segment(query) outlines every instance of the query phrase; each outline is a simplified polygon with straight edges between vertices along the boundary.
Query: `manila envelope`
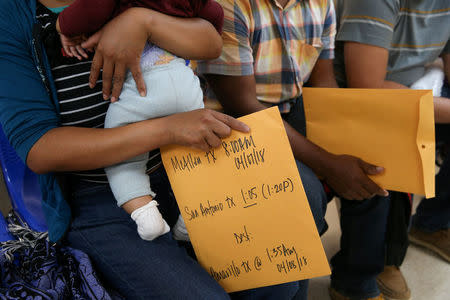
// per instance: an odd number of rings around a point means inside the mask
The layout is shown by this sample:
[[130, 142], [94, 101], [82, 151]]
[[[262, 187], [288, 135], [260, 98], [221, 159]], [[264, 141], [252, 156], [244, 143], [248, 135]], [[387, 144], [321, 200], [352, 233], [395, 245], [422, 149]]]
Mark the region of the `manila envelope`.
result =
[[307, 138], [319, 146], [334, 154], [346, 154], [356, 156], [369, 163], [386, 168], [381, 175], [371, 176], [371, 179], [383, 188], [389, 190], [425, 195], [428, 199], [435, 196], [435, 156], [434, 113], [432, 92], [427, 90], [350, 89], [303, 88], [303, 97], [306, 121]]
[[330, 274], [329, 266], [308, 203], [278, 108], [274, 107], [240, 118], [251, 127], [251, 132], [246, 134], [233, 131], [230, 137], [224, 139], [221, 146], [206, 153], [190, 148], [179, 146], [170, 146], [162, 149], [162, 158], [199, 263], [227, 292], [231, 292], [294, 281]]

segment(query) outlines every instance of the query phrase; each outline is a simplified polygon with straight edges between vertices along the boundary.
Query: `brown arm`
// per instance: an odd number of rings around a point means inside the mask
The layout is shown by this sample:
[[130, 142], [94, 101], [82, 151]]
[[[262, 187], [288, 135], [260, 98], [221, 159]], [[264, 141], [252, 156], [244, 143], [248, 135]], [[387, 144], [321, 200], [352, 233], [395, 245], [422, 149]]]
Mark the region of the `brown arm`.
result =
[[[346, 42], [344, 45], [344, 52], [347, 81], [347, 86], [350, 88], [375, 88], [398, 89], [407, 89], [407, 86], [391, 81], [386, 80], [387, 68], [389, 53], [387, 49], [370, 45], [351, 42]], [[435, 123], [450, 123], [450, 102], [448, 99], [440, 97], [434, 97], [434, 101]]]
[[[293, 152], [295, 158], [303, 162], [311, 168], [318, 176], [323, 178], [338, 194], [348, 199], [364, 199], [369, 197], [374, 194], [386, 195], [387, 192], [380, 188], [368, 178], [365, 174], [378, 174], [380, 170], [356, 158], [348, 156], [337, 156], [329, 153], [308, 140], [288, 124], [284, 122], [286, 130]], [[207, 74], [206, 77], [209, 83], [225, 110], [236, 115], [243, 115], [268, 108], [256, 99], [256, 83], [253, 75], [247, 76], [228, 76]]]

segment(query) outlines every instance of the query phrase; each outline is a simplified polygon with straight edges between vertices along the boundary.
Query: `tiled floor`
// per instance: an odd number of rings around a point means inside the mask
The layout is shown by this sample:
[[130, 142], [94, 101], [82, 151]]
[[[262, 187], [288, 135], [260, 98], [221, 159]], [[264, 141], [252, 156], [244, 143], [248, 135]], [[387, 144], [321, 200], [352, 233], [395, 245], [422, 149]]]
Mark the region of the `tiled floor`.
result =
[[[450, 264], [427, 250], [411, 245], [408, 250], [405, 260], [401, 268], [404, 275], [412, 292], [412, 299], [417, 300], [450, 300]], [[338, 251], [339, 243], [340, 231], [336, 206], [336, 202], [334, 201], [328, 205], [326, 218], [330, 226], [328, 231], [322, 238], [323, 244], [328, 257], [329, 258]], [[326, 300], [330, 299], [328, 294], [329, 280], [328, 276], [311, 280], [309, 291], [309, 300]], [[414, 201], [417, 206], [418, 201]]]

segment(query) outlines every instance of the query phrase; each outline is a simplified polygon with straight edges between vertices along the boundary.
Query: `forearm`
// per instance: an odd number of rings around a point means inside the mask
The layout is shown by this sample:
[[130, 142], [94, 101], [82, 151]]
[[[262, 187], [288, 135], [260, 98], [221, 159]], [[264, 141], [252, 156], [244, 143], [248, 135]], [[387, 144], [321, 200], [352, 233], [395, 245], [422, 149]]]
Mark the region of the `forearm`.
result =
[[379, 88], [386, 89], [408, 89], [408, 87], [399, 83], [392, 81], [384, 80], [381, 84]]
[[359, 79], [358, 81], [350, 80], [348, 80], [347, 85], [348, 88], [356, 88], [375, 89], [408, 89], [409, 87], [393, 81], [385, 80], [363, 80]]
[[51, 130], [42, 136], [31, 149], [27, 158], [27, 165], [34, 171], [38, 173], [87, 170], [99, 168], [115, 164], [138, 155], [160, 147], [169, 143], [169, 136], [166, 131], [166, 118], [144, 121], [117, 128], [107, 129], [97, 129], [73, 127], [62, 127]]
[[441, 97], [434, 97], [434, 114], [435, 122], [438, 123], [450, 123], [450, 99]]
[[[283, 121], [286, 132], [295, 158], [308, 166], [319, 176], [325, 178], [327, 162], [332, 158], [332, 154], [331, 154], [313, 143], [297, 131], [289, 124], [285, 121]], [[234, 106], [231, 110], [234, 113], [238, 115], [243, 115], [252, 113], [267, 108], [264, 104], [260, 103], [255, 97], [255, 101], [249, 101], [239, 107]], [[223, 100], [222, 103], [225, 109], [231, 109], [229, 105], [227, 106]]]
[[220, 55], [222, 47], [222, 39], [212, 24], [203, 19], [197, 18], [179, 18], [165, 15], [155, 11], [143, 8], [131, 8], [139, 19], [143, 21], [149, 37], [149, 41], [170, 52], [181, 57], [189, 59], [211, 59], [216, 58]]
[[311, 73], [311, 75], [308, 82], [314, 87], [331, 88], [338, 88], [338, 86], [334, 74], [333, 63], [333, 59], [319, 59]]
[[450, 53], [445, 53], [447, 54], [442, 55], [442, 57], [444, 65], [444, 73], [448, 84], [449, 83], [450, 85]]
[[[438, 97], [434, 97], [434, 118], [436, 123], [450, 123], [450, 100], [446, 98]], [[386, 80], [378, 84], [376, 83], [366, 86], [367, 87], [361, 86], [349, 86], [349, 88], [370, 88], [393, 89], [408, 89], [408, 87], [404, 85], [391, 81]]]
[[[235, 115], [240, 116], [252, 113], [269, 107], [257, 100], [255, 82], [254, 76], [226, 76], [207, 74], [206, 77], [213, 90], [224, 108], [228, 112]], [[284, 122], [285, 129], [295, 158], [309, 166], [314, 172], [320, 176], [324, 176], [327, 163], [333, 156], [329, 153], [308, 140], [285, 121]], [[239, 89], [235, 88], [239, 85]]]

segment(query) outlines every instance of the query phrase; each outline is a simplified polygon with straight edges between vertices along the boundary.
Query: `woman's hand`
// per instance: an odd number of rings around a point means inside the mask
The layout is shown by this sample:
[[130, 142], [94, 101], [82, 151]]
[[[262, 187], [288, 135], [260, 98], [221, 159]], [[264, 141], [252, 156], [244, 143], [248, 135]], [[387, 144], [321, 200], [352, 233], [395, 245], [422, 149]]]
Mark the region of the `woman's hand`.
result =
[[220, 147], [221, 139], [230, 135], [232, 129], [244, 132], [249, 132], [249, 128], [243, 123], [229, 116], [213, 111], [205, 109], [181, 113], [165, 117], [138, 122], [119, 127], [107, 129], [75, 127], [65, 126], [53, 129], [44, 134], [34, 145], [28, 154], [27, 161], [28, 166], [35, 172], [41, 174], [51, 172], [60, 172], [86, 170], [90, 170], [113, 165], [154, 149], [173, 144], [183, 145], [207, 151], [212, 147]]
[[111, 97], [111, 101], [116, 101], [120, 94], [125, 77], [127, 69], [131, 71], [139, 92], [144, 97], [146, 93], [146, 88], [140, 68], [140, 58], [147, 40], [152, 43], [180, 57], [188, 59], [211, 59], [219, 56], [222, 48], [222, 40], [212, 24], [205, 20], [197, 18], [179, 18], [167, 15], [145, 8], [134, 7], [127, 10], [109, 22], [99, 31], [82, 44], [83, 49], [96, 48], [96, 53], [94, 57], [91, 69], [90, 86], [94, 87], [99, 76], [100, 71], [103, 67], [103, 93], [105, 100]]
[[92, 89], [95, 85], [100, 73], [100, 69], [103, 69], [102, 79], [103, 81], [103, 98], [106, 100], [110, 98], [112, 102], [116, 101], [119, 97], [126, 74], [127, 68], [131, 71], [141, 97], [146, 95], [146, 87], [142, 75], [140, 65], [140, 59], [148, 37], [146, 26], [142, 20], [142, 16], [139, 15], [141, 11], [132, 9], [129, 9], [112, 20], [99, 31], [89, 38], [86, 42], [82, 43], [82, 47], [86, 49], [92, 48], [96, 48], [95, 55], [92, 63], [89, 84]]
[[205, 151], [209, 151], [211, 148], [215, 148], [220, 146], [223, 138], [229, 137], [232, 129], [247, 133], [250, 131], [249, 127], [240, 121], [230, 116], [208, 109], [201, 109], [194, 111], [172, 115], [167, 118], [169, 139], [171, 143], [195, 148]]

